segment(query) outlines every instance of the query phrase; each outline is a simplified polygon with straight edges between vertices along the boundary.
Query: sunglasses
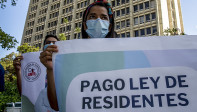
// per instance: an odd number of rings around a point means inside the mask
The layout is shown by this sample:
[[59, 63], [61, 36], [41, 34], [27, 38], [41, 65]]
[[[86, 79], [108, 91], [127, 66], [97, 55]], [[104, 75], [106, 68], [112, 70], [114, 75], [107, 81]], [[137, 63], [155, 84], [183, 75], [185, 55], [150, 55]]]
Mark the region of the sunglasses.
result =
[[51, 43], [55, 44], [56, 41], [46, 41], [46, 44], [50, 44]]

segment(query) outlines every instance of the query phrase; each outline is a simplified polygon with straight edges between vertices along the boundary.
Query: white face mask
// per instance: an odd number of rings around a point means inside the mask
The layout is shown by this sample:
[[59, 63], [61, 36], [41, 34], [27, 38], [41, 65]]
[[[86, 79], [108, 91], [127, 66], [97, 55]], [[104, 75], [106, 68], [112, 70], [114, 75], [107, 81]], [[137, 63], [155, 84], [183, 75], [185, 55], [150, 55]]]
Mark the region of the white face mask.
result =
[[51, 45], [55, 45], [51, 42], [52, 43], [44, 45], [44, 49], [45, 51], [47, 47]]
[[109, 21], [105, 20], [102, 20], [99, 18], [95, 20], [88, 20], [86, 21], [87, 29], [86, 31], [90, 38], [105, 38], [109, 31], [108, 28], [109, 30], [109, 23], [110, 25]]

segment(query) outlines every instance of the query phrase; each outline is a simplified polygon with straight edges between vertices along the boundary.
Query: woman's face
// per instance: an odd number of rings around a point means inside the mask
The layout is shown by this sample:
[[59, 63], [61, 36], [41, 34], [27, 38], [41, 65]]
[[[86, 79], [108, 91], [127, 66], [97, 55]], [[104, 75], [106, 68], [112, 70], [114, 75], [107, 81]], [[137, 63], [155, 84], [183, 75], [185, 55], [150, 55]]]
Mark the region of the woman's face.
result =
[[87, 20], [94, 20], [99, 18], [103, 20], [108, 20], [109, 22], [109, 19], [108, 12], [106, 8], [101, 6], [93, 6], [90, 10], [90, 11], [87, 17]]
[[[103, 20], [105, 20], [109, 21], [109, 17], [108, 12], [106, 8], [102, 6], [96, 6], [98, 5], [94, 6], [91, 8], [87, 17], [87, 20], [85, 21], [90, 20], [95, 20], [99, 18]], [[88, 29], [87, 28], [86, 23], [83, 23], [84, 27], [84, 30]], [[110, 32], [111, 29], [111, 25], [110, 23], [109, 30]]]

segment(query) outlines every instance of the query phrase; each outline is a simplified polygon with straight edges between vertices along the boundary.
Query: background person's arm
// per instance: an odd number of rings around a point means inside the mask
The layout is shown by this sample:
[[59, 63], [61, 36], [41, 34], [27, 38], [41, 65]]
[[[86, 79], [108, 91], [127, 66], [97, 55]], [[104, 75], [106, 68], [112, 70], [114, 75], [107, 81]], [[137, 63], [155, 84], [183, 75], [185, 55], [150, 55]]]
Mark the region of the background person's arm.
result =
[[17, 78], [17, 87], [20, 95], [21, 95], [22, 89], [21, 84], [22, 86], [21, 82], [22, 84], [21, 79], [21, 61], [23, 58], [23, 56], [17, 56], [13, 61], [13, 66], [14, 66]]

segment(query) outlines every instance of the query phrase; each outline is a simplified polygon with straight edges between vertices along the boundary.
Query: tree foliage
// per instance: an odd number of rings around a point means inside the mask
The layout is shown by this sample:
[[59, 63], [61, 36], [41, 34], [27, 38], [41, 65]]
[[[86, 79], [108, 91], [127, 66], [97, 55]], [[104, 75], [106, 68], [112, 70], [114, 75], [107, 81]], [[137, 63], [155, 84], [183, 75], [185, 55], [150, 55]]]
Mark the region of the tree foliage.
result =
[[11, 36], [3, 31], [0, 26], [0, 44], [3, 49], [5, 49], [9, 50], [11, 48], [15, 48], [16, 44], [18, 43], [16, 39], [12, 36]]
[[[6, 105], [6, 103], [15, 102], [20, 102], [21, 100], [21, 98], [18, 91], [17, 86], [17, 80], [15, 70], [13, 65], [13, 61], [15, 57], [19, 55], [19, 54], [13, 52], [11, 53], [5, 57], [0, 59], [0, 64], [4, 67], [5, 71], [5, 76], [4, 74], [5, 82], [5, 90], [4, 92], [0, 92], [0, 112], [1, 112], [5, 109]], [[30, 46], [26, 43], [22, 45], [17, 48], [18, 51], [22, 53], [32, 52], [39, 51], [39, 48], [35, 48], [34, 46]]]
[[173, 29], [168, 28], [164, 30], [164, 36], [170, 36], [181, 35], [185, 35], [185, 33], [183, 32], [179, 33], [179, 29], [177, 28], [171, 28]]
[[39, 47], [35, 48], [37, 47], [28, 45], [28, 43], [25, 43], [20, 46], [18, 46], [17, 51], [21, 52], [19, 53], [23, 53], [34, 52], [39, 51]]
[[62, 41], [66, 40], [66, 38], [65, 33], [60, 33], [59, 36], [60, 41]]
[[5, 109], [6, 105], [6, 103], [13, 102], [20, 102], [21, 100], [17, 87], [17, 81], [16, 77], [15, 72], [13, 65], [13, 60], [17, 54], [13, 52], [12, 53], [3, 58], [0, 59], [0, 64], [4, 67], [5, 71], [5, 77], [4, 75], [5, 81], [5, 90], [4, 92], [0, 92], [0, 112], [1, 112]]
[[[5, 3], [7, 3], [7, 0], [0, 0], [0, 4], [2, 9], [4, 9], [6, 7]], [[12, 0], [10, 1], [12, 6], [16, 6], [16, 0]]]

